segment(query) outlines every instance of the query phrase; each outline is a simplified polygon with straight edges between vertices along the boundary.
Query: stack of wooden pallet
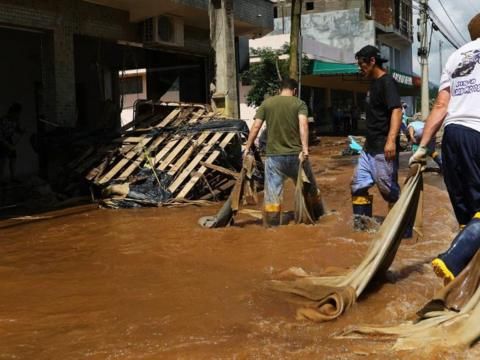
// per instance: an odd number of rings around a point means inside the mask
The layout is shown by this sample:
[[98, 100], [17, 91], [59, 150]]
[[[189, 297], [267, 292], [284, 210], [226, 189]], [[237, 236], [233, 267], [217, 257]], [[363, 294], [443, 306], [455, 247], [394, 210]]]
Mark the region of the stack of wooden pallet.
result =
[[230, 129], [212, 129], [206, 126], [204, 130], [189, 130], [203, 124], [210, 123], [216, 120], [221, 121], [206, 105], [190, 104], [161, 104], [161, 110], [143, 117], [135, 129], [127, 129], [121, 137], [96, 149], [89, 149], [74, 162], [70, 164], [78, 173], [83, 173], [88, 181], [99, 188], [105, 188], [112, 184], [131, 184], [138, 180], [139, 171], [151, 171], [157, 180], [160, 177], [168, 181], [158, 181], [159, 186], [164, 186], [171, 199], [211, 199], [228, 192], [234, 185], [237, 172], [232, 162], [226, 161], [229, 155], [236, 149], [238, 160], [241, 160], [240, 146], [241, 142], [240, 132]]

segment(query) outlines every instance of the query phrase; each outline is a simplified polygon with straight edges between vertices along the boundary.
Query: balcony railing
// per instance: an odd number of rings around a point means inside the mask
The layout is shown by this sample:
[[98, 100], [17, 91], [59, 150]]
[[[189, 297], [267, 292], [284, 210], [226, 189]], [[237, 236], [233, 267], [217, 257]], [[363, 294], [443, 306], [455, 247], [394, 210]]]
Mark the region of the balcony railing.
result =
[[409, 21], [406, 19], [400, 19], [397, 30], [403, 35], [409, 39], [409, 40], [413, 41], [413, 27], [411, 21]]

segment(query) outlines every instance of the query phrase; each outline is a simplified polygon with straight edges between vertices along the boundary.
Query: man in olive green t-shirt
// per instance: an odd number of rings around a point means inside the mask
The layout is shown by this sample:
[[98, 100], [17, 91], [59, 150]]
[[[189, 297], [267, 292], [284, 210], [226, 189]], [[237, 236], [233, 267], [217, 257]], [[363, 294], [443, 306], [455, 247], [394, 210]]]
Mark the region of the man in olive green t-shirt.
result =
[[311, 167], [307, 160], [309, 155], [308, 142], [308, 110], [306, 104], [295, 96], [299, 84], [294, 79], [284, 79], [281, 85], [280, 94], [266, 99], [258, 109], [246, 145], [245, 153], [248, 153], [262, 126], [264, 121], [266, 122], [267, 136], [264, 195], [264, 223], [268, 226], [280, 225], [281, 205], [284, 179], [290, 178], [296, 181], [301, 161], [304, 161], [304, 169], [307, 176], [317, 197], [317, 188]]

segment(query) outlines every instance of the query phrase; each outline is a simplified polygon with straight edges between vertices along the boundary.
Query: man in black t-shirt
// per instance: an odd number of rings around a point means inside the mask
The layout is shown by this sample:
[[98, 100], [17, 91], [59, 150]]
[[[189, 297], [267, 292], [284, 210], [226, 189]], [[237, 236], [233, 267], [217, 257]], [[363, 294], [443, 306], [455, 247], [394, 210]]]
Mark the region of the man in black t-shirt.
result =
[[355, 54], [362, 75], [366, 78], [372, 80], [366, 98], [366, 122], [367, 126], [366, 141], [364, 149], [361, 153], [353, 177], [351, 186], [354, 221], [354, 229], [361, 230], [365, 228], [363, 220], [364, 216], [372, 217], [372, 197], [368, 192], [369, 188], [376, 184], [383, 198], [391, 205], [397, 201], [400, 191], [398, 183], [398, 168], [399, 132], [402, 114], [400, 97], [394, 80], [381, 65], [387, 61], [381, 57], [380, 52], [376, 47], [367, 45]]

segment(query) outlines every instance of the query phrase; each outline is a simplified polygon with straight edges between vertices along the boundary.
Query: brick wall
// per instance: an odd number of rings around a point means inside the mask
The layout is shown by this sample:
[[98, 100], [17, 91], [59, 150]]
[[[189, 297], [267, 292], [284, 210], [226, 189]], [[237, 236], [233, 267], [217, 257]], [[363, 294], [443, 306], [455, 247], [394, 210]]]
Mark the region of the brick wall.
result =
[[393, 25], [393, 0], [373, 0], [372, 4], [373, 12], [373, 17], [375, 21], [382, 25], [387, 27]]

